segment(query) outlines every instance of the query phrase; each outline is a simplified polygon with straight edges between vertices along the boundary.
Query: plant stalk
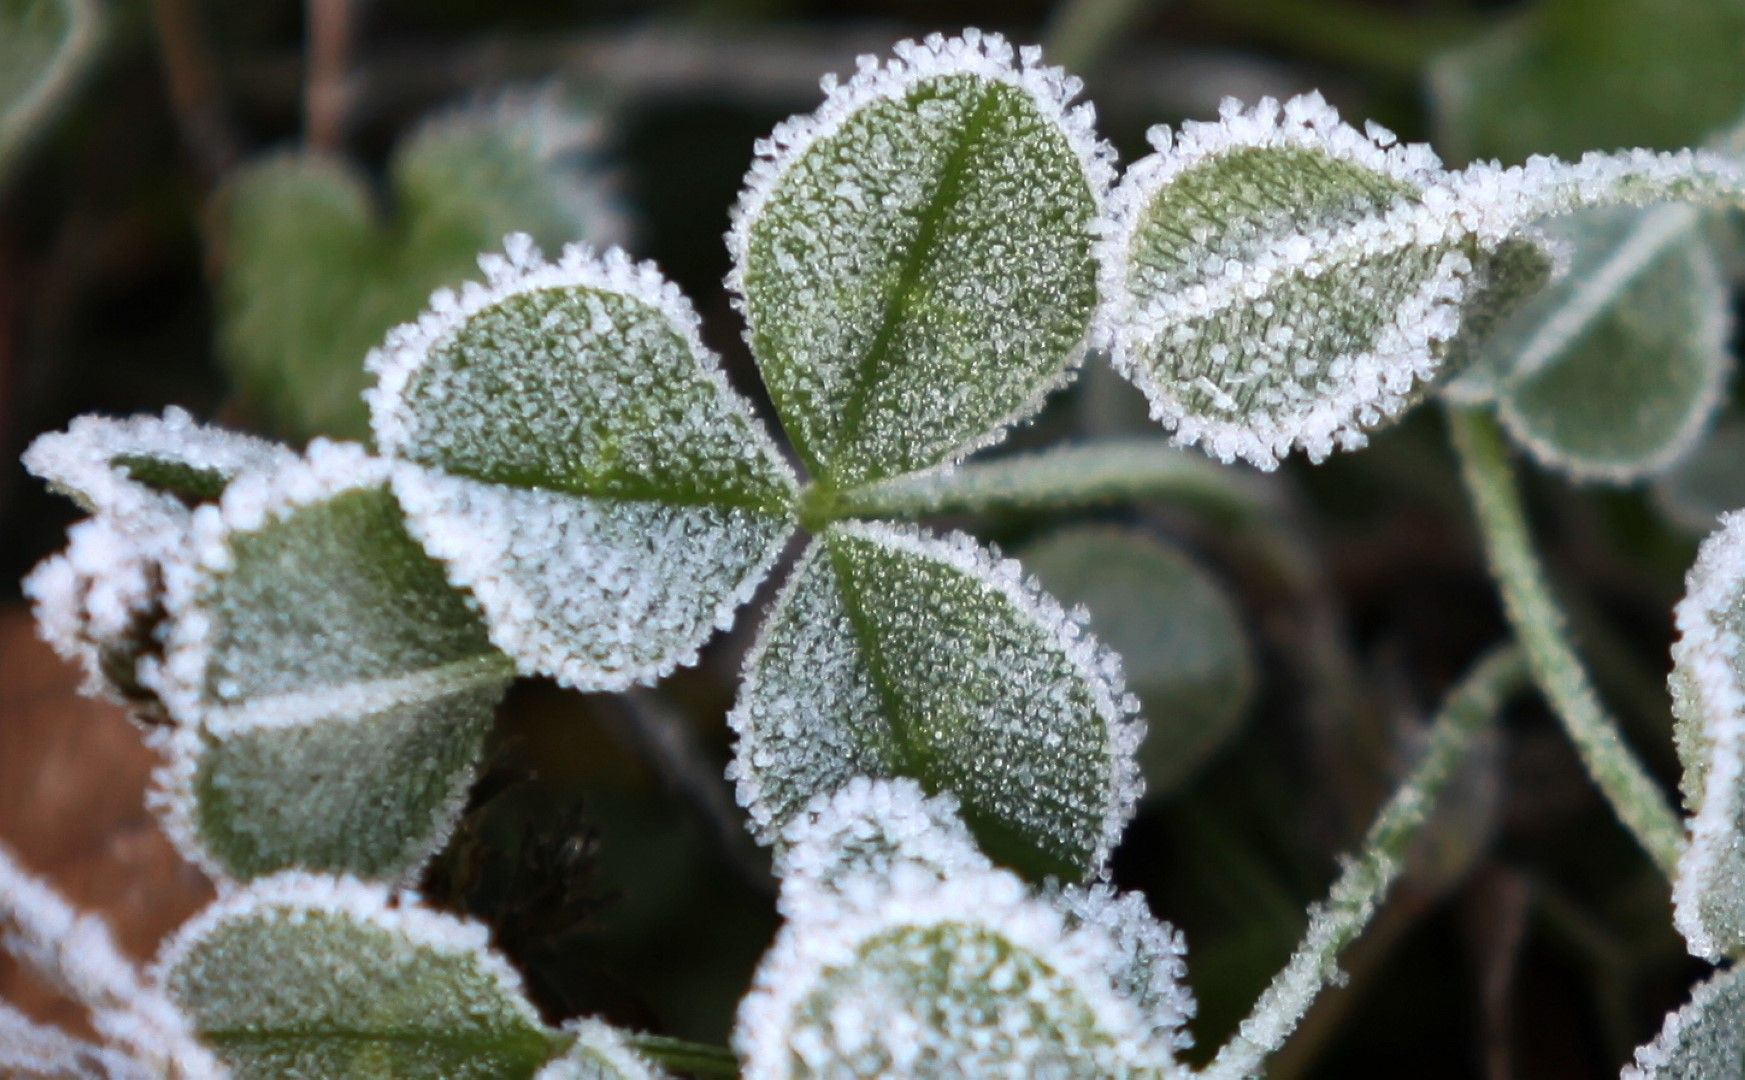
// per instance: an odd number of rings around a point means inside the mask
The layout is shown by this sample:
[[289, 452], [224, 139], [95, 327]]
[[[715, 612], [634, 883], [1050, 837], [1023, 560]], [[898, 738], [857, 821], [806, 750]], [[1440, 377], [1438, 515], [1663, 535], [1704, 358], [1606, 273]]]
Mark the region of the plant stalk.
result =
[[712, 1077], [735, 1078], [739, 1075], [738, 1062], [733, 1053], [726, 1048], [649, 1034], [629, 1035], [627, 1040], [637, 1052], [670, 1070], [697, 1077]]
[[1526, 653], [1535, 680], [1565, 728], [1588, 771], [1617, 816], [1668, 877], [1674, 874], [1684, 842], [1684, 829], [1662, 791], [1624, 742], [1615, 719], [1606, 711], [1568, 637], [1565, 617], [1553, 596], [1543, 566], [1533, 548], [1515, 476], [1500, 429], [1487, 412], [1451, 408], [1448, 421], [1491, 569], [1500, 587], [1506, 614]]
[[1201, 1076], [1217, 1080], [1234, 1080], [1258, 1075], [1267, 1057], [1281, 1047], [1321, 991], [1337, 977], [1339, 954], [1361, 933], [1401, 871], [1408, 849], [1428, 820], [1437, 800], [1481, 730], [1492, 720], [1508, 697], [1526, 685], [1527, 667], [1520, 648], [1509, 644], [1485, 655], [1452, 691], [1429, 729], [1424, 755], [1380, 811], [1365, 837], [1360, 855], [1345, 863], [1326, 900], [1311, 911], [1308, 931], [1282, 970], [1277, 974], [1229, 1042], [1223, 1046]]

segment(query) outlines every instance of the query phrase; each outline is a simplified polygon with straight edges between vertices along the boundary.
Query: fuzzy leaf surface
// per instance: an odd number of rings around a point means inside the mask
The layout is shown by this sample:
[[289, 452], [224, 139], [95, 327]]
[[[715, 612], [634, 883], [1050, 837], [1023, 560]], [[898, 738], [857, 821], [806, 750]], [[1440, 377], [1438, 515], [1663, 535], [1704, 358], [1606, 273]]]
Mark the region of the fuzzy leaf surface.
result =
[[729, 623], [792, 533], [793, 476], [744, 400], [733, 390], [699, 337], [696, 315], [673, 286], [616, 250], [601, 258], [576, 246], [548, 264], [524, 236], [511, 238], [507, 257], [482, 260], [488, 281], [439, 297], [420, 322], [397, 329], [370, 361], [380, 380], [370, 396], [375, 436], [384, 451], [400, 460], [394, 484], [419, 539], [481, 603], [494, 641], [528, 673], [548, 674], [577, 689], [618, 689], [657, 678], [693, 659], [706, 636]]
[[241, 1080], [302, 1076], [456, 1079], [530, 1078], [561, 1045], [558, 1035], [544, 1027], [511, 968], [490, 950], [485, 926], [398, 902], [385, 890], [348, 879], [289, 873], [262, 880], [223, 898], [181, 930], [159, 958], [158, 978], [189, 1017], [196, 1033]]
[[474, 775], [494, 706], [514, 672], [509, 661], [491, 647], [478, 616], [408, 533], [387, 483], [388, 466], [352, 448], [317, 443], [306, 462], [273, 477], [248, 477], [195, 517], [188, 561], [171, 573], [169, 652], [158, 687], [180, 723], [160, 785], [173, 832], [185, 850], [219, 875], [247, 879], [293, 866], [396, 880], [412, 873], [447, 836]]
[[1134, 755], [1144, 730], [1121, 683], [1119, 660], [1009, 561], [998, 559], [966, 535], [938, 537], [915, 530], [871, 523], [838, 523], [814, 539], [780, 595], [747, 662], [741, 694], [730, 720], [740, 738], [732, 771], [759, 836], [768, 841], [815, 795], [835, 790], [856, 776], [915, 778], [930, 793], [951, 793], [985, 852], [1030, 874], [1080, 879], [1102, 868], [1140, 793]]
[[828, 80], [826, 102], [816, 113], [786, 122], [762, 145], [734, 219], [732, 278], [749, 325], [748, 338], [781, 418], [812, 473], [838, 491], [949, 461], [1000, 437], [1008, 424], [1030, 416], [1080, 361], [1097, 299], [1092, 232], [1111, 173], [1107, 152], [1092, 134], [1089, 107], [1069, 105], [1080, 85], [1027, 50], [1017, 54], [1001, 38], [973, 34], [900, 43], [887, 63], [864, 57], [859, 73], [840, 87]]

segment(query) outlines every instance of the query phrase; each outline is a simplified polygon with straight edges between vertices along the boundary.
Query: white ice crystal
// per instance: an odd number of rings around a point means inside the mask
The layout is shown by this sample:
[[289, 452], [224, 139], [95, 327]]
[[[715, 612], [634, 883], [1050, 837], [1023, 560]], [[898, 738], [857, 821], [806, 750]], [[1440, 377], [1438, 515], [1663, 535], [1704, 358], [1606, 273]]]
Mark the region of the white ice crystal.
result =
[[954, 459], [1002, 437], [1009, 424], [1034, 414], [1048, 392], [1064, 383], [1082, 357], [1097, 295], [1092, 242], [1103, 196], [1113, 176], [1113, 152], [1095, 136], [1090, 105], [1072, 105], [1080, 80], [1042, 64], [1039, 49], [1015, 49], [999, 36], [967, 29], [961, 37], [900, 42], [889, 60], [867, 55], [844, 84], [826, 76], [824, 104], [814, 113], [789, 119], [760, 143], [728, 236], [734, 267], [727, 281], [748, 321], [748, 339], [782, 421], [810, 469], [827, 485], [841, 490]]
[[1684, 771], [1682, 786], [1690, 817], [1689, 841], [1680, 860], [1674, 891], [1674, 920], [1693, 953], [1713, 959], [1745, 945], [1745, 753], [1745, 511], [1723, 516], [1719, 529], [1704, 542], [1688, 576], [1685, 595], [1674, 611], [1679, 637], [1673, 648], [1674, 669], [1669, 680], [1676, 718], [1675, 736]]
[[385, 1075], [439, 1075], [460, 1080], [532, 1073], [553, 1051], [556, 1040], [527, 1000], [519, 975], [490, 948], [487, 927], [421, 907], [412, 898], [348, 878], [286, 872], [230, 892], [182, 927], [164, 947], [153, 969], [156, 980], [188, 1015], [196, 1031], [238, 1077]]
[[524, 236], [511, 236], [504, 256], [480, 259], [487, 281], [437, 293], [420, 321], [398, 328], [368, 361], [379, 382], [368, 395], [376, 437], [384, 452], [399, 460], [393, 479], [415, 534], [481, 604], [495, 642], [528, 673], [545, 673], [579, 689], [622, 689], [694, 660], [699, 645], [749, 597], [792, 531], [793, 474], [699, 337], [696, 313], [652, 265], [571, 245], [556, 262], [547, 262]]
[[1738, 1076], [1745, 1068], [1745, 969], [1736, 966], [1716, 973], [1695, 988], [1688, 1003], [1667, 1016], [1657, 1038], [1635, 1050], [1633, 1063], [1622, 1069], [1621, 1080], [1716, 1080]]
[[391, 466], [355, 447], [316, 440], [305, 460], [271, 474], [248, 474], [230, 486], [218, 504], [197, 509], [183, 548], [165, 565], [166, 657], [149, 680], [182, 726], [169, 738], [169, 760], [159, 773], [154, 799], [182, 850], [219, 877], [251, 877], [294, 865], [394, 879], [414, 872], [447, 837], [473, 777], [494, 705], [513, 674], [511, 663], [492, 648], [476, 612], [404, 530], [400, 510], [386, 486]]
[[635, 1051], [619, 1030], [597, 1020], [581, 1019], [565, 1023], [563, 1031], [575, 1041], [562, 1056], [551, 1061], [536, 1074], [534, 1080], [664, 1080], [669, 1075]]
[[1003, 560], [962, 533], [939, 537], [908, 527], [876, 523], [837, 523], [812, 542], [777, 599], [747, 660], [739, 699], [728, 720], [740, 738], [730, 770], [759, 837], [770, 842], [814, 794], [832, 791], [858, 776], [918, 778], [928, 790], [951, 793], [986, 851], [1035, 872], [1076, 878], [1100, 873], [1141, 792], [1134, 755], [1145, 730], [1123, 685], [1118, 658], [1096, 641], [1079, 616], [1064, 611], [1010, 560]]

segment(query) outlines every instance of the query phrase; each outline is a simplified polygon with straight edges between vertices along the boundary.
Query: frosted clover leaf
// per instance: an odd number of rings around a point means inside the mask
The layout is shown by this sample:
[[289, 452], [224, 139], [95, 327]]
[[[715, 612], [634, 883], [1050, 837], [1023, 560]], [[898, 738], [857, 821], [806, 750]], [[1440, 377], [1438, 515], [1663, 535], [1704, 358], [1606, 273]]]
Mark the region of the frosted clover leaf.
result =
[[1745, 969], [1736, 966], [1713, 975], [1694, 989], [1689, 1002], [1668, 1016], [1658, 1037], [1635, 1051], [1633, 1064], [1623, 1069], [1622, 1080], [1709, 1080], [1740, 1075], [1745, 1069]]
[[379, 380], [369, 399], [377, 443], [401, 463], [393, 481], [416, 534], [483, 606], [493, 640], [527, 672], [548, 674], [577, 689], [618, 689], [655, 679], [695, 657], [698, 645], [749, 597], [791, 532], [792, 474], [698, 336], [697, 318], [688, 303], [648, 265], [571, 246], [556, 263], [547, 263], [524, 237], [510, 237], [506, 256], [482, 259], [487, 282], [437, 294], [426, 316], [395, 331], [369, 361]]
[[1104, 191], [1112, 177], [1111, 152], [1094, 137], [1090, 106], [1071, 106], [1079, 81], [1041, 63], [1037, 49], [1014, 50], [1000, 37], [967, 30], [962, 38], [900, 43], [885, 64], [867, 56], [847, 84], [825, 79], [826, 102], [815, 114], [789, 120], [761, 144], [729, 237], [735, 264], [729, 281], [747, 318], [749, 341], [783, 424], [822, 488], [842, 490], [949, 461], [998, 438], [1006, 425], [1035, 413], [1046, 393], [1062, 384], [1082, 357], [1097, 297], [1092, 242]]
[[1101, 247], [1104, 302], [1100, 331], [1117, 367], [1147, 394], [1154, 418], [1222, 460], [1241, 458], [1268, 469], [1294, 447], [1318, 461], [1336, 448], [1362, 446], [1368, 430], [1403, 411], [1440, 375], [1467, 318], [1483, 333], [1543, 277], [1545, 259], [1531, 255], [1535, 222], [1577, 210], [1675, 200], [1738, 203], [1745, 184], [1736, 162], [1711, 154], [1593, 153], [1572, 164], [1542, 157], [1508, 170], [1488, 163], [1447, 174], [1426, 147], [1400, 145], [1383, 128], [1351, 129], [1315, 94], [1280, 104], [1267, 99], [1249, 110], [1227, 101], [1220, 122], [1152, 130], [1155, 153], [1130, 168], [1112, 200], [1112, 226]]
[[389, 466], [355, 448], [316, 441], [306, 460], [270, 474], [250, 474], [230, 486], [219, 504], [197, 510], [184, 550], [167, 568], [168, 649], [154, 684], [178, 721], [157, 797], [184, 852], [222, 876], [246, 878], [294, 866], [397, 879], [413, 872], [446, 838], [474, 774], [494, 706], [513, 674], [512, 664], [489, 644], [478, 616], [406, 531], [388, 484]]
[[815, 792], [832, 790], [857, 775], [914, 777], [929, 790], [950, 790], [986, 852], [1029, 873], [1079, 879], [1102, 868], [1141, 791], [1134, 756], [1144, 731], [1121, 681], [1119, 660], [1010, 561], [999, 559], [964, 535], [936, 537], [916, 529], [875, 523], [837, 523], [812, 541], [774, 605], [747, 662], [739, 700], [729, 719], [739, 737], [732, 773], [759, 835], [770, 840]]
[[[949, 802], [922, 799], [913, 784], [855, 781], [834, 799], [817, 801], [790, 830], [791, 853], [782, 864], [784, 925], [741, 1006], [733, 1040], [751, 1080], [793, 1076], [1131, 1076], [1169, 1073], [1176, 1028], [1191, 1005], [1172, 980], [1179, 971], [1179, 939], [1156, 923], [1141, 931], [1131, 919], [1137, 909], [1100, 891], [1056, 903], [1028, 891], [1017, 877], [981, 861], [948, 818]], [[849, 836], [866, 858], [836, 857], [822, 848]], [[1161, 960], [1138, 985], [1126, 971], [1136, 956]], [[831, 867], [827, 877], [817, 877], [821, 859]], [[1162, 942], [1165, 956], [1144, 947]]]
[[1745, 946], [1745, 854], [1740, 839], [1745, 830], [1745, 512], [1723, 516], [1720, 528], [1703, 543], [1674, 616], [1680, 636], [1673, 649], [1674, 668], [1670, 679], [1676, 722], [1674, 734], [1684, 771], [1681, 786], [1692, 817], [1689, 824], [1690, 840], [1680, 860], [1674, 894], [1676, 923], [1694, 953], [1714, 959]]
[[565, 1035], [573, 1040], [568, 1050], [539, 1071], [534, 1080], [665, 1080], [669, 1075], [638, 1054], [619, 1031], [599, 1021], [586, 1019], [569, 1022], [564, 1028]]

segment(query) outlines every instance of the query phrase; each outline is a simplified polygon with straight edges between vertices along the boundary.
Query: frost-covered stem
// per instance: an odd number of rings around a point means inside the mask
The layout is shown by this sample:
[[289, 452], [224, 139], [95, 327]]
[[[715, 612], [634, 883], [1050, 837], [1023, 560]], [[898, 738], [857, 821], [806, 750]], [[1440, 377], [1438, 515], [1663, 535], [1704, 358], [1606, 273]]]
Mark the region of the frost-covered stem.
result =
[[836, 517], [915, 518], [945, 513], [1076, 508], [1129, 499], [1166, 499], [1186, 503], [1225, 517], [1244, 518], [1276, 504], [1269, 488], [1251, 474], [1172, 447], [1157, 438], [1108, 439], [918, 474], [836, 494], [827, 512]]
[[628, 1036], [628, 1041], [636, 1051], [666, 1068], [697, 1077], [737, 1077], [739, 1073], [737, 1058], [726, 1048], [655, 1035], [636, 1034]]
[[1480, 730], [1495, 716], [1506, 698], [1526, 684], [1527, 669], [1520, 649], [1511, 645], [1488, 652], [1449, 695], [1429, 730], [1423, 756], [1380, 812], [1365, 837], [1360, 856], [1345, 863], [1326, 900], [1311, 911], [1308, 931], [1287, 963], [1263, 993], [1234, 1036], [1220, 1050], [1202, 1076], [1230, 1080], [1258, 1075], [1266, 1058], [1283, 1044], [1323, 988], [1337, 977], [1339, 954], [1365, 927], [1400, 871], [1407, 850], [1428, 820], [1438, 798]]
[[1565, 728], [1589, 772], [1619, 818], [1668, 877], [1674, 873], [1683, 843], [1683, 829], [1661, 790], [1626, 745], [1612, 716], [1605, 710], [1566, 633], [1566, 620], [1553, 595], [1532, 543], [1507, 449], [1495, 420], [1482, 411], [1452, 409], [1448, 418], [1492, 572], [1499, 583], [1507, 616], [1526, 652], [1536, 681]]

